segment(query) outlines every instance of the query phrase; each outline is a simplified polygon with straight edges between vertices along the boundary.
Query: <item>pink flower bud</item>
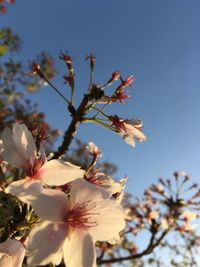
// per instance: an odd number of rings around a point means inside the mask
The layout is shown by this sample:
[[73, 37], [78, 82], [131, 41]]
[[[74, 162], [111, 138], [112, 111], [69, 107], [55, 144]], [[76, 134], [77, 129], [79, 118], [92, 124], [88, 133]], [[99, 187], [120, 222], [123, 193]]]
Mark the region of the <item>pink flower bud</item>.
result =
[[122, 86], [125, 87], [131, 87], [132, 86], [135, 79], [134, 78], [132, 74], [131, 76], [129, 76], [123, 81], [122, 82]]
[[116, 72], [112, 73], [112, 81], [115, 81], [119, 80], [121, 75], [119, 71], [114, 71]]

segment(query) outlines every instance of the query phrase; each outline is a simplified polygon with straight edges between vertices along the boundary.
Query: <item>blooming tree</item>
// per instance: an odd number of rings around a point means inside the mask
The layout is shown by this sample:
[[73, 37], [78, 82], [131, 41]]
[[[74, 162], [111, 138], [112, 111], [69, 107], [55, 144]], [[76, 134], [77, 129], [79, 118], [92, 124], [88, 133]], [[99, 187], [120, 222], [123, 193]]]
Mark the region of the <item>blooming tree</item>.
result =
[[[77, 147], [74, 151], [70, 150], [71, 143], [75, 138], [79, 125], [85, 123], [94, 123], [118, 135], [128, 144], [135, 148], [136, 143], [145, 141], [146, 137], [142, 130], [143, 122], [136, 118], [123, 118], [118, 114], [108, 114], [105, 109], [110, 105], [123, 103], [130, 97], [127, 93], [127, 88], [132, 86], [134, 79], [132, 75], [124, 78], [119, 71], [114, 71], [106, 82], [101, 85], [94, 82], [93, 77], [95, 66], [95, 57], [92, 53], [85, 58], [90, 64], [90, 79], [88, 87], [79, 104], [75, 105], [75, 72], [71, 55], [61, 52], [59, 57], [64, 62], [67, 74], [63, 76], [64, 82], [70, 89], [70, 95], [65, 97], [52, 81], [56, 72], [53, 66], [53, 59], [47, 54], [43, 52], [34, 60], [29, 63], [29, 71], [24, 70], [20, 62], [16, 62], [13, 53], [18, 52], [21, 46], [20, 38], [7, 28], [3, 28], [0, 32], [0, 54], [1, 58], [0, 77], [0, 120], [1, 124], [0, 151], [1, 166], [0, 173], [0, 266], [4, 267], [41, 266], [93, 267], [97, 265], [110, 266], [114, 264], [122, 265], [124, 262], [131, 266], [198, 266], [195, 254], [199, 244], [199, 238], [195, 231], [197, 226], [196, 222], [199, 216], [200, 192], [198, 184], [193, 184], [188, 174], [175, 172], [173, 179], [166, 179], [160, 178], [157, 183], [145, 190], [143, 198], [134, 198], [125, 192], [127, 176], [118, 181], [113, 178], [115, 166], [109, 163], [99, 161], [102, 155], [100, 148], [93, 143], [83, 144], [80, 140], [76, 140]], [[29, 92], [36, 91], [44, 84], [48, 84], [66, 104], [71, 117], [71, 121], [63, 136], [63, 141], [57, 149], [53, 146], [55, 138], [59, 135], [59, 131], [52, 129], [45, 121], [45, 117], [30, 100], [26, 100], [22, 90]], [[142, 247], [137, 246], [137, 240], [144, 232], [146, 237]], [[157, 247], [165, 254], [169, 254], [169, 260], [163, 262]], [[5, 5], [5, 1], [1, 1], [1, 10]], [[178, 240], [173, 241], [173, 232]], [[110, 90], [111, 84], [114, 90]]]

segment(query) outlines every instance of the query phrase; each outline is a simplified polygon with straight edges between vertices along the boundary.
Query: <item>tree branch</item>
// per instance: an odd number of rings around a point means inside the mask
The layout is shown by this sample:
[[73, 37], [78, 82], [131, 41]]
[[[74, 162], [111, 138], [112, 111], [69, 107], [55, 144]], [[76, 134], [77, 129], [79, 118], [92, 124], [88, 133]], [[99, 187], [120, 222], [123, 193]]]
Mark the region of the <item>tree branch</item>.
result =
[[155, 241], [156, 233], [157, 232], [153, 232], [151, 238], [149, 242], [149, 244], [146, 249], [145, 249], [141, 252], [136, 254], [124, 257], [116, 258], [114, 258], [102, 260], [101, 259], [98, 261], [96, 262], [100, 265], [109, 263], [113, 263], [120, 262], [130, 260], [137, 259], [149, 254], [153, 251], [155, 247], [157, 247], [166, 235], [168, 232], [168, 230], [167, 230], [163, 232], [159, 238]]
[[62, 146], [59, 146], [57, 151], [54, 154], [52, 158], [52, 159], [56, 159], [63, 155], [68, 150], [69, 146], [73, 139], [76, 133], [77, 127], [78, 127], [78, 123], [81, 122], [82, 119], [85, 112], [86, 107], [88, 103], [91, 98], [91, 94], [86, 94], [83, 99], [77, 110], [76, 110], [72, 116], [72, 119], [70, 124], [66, 132], [65, 132], [63, 141], [61, 145]]

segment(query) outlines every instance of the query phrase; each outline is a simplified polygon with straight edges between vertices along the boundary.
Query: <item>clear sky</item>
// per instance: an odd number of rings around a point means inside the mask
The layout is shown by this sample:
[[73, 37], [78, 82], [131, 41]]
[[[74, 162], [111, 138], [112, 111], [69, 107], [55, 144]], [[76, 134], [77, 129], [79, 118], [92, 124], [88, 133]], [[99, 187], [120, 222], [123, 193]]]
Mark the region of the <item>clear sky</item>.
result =
[[[133, 73], [135, 77], [135, 84], [131, 91], [132, 98], [124, 105], [116, 105], [110, 110], [110, 114], [117, 114], [122, 117], [143, 119], [144, 125], [143, 131], [148, 137], [146, 143], [138, 144], [135, 149], [125, 144], [120, 137], [97, 126], [88, 124], [79, 128], [78, 137], [86, 142], [93, 141], [103, 150], [105, 160], [109, 160], [118, 166], [117, 179], [126, 174], [130, 177], [127, 189], [137, 196], [159, 176], [169, 177], [175, 170], [188, 172], [196, 181], [200, 181], [200, 81], [199, 77], [200, 63], [200, 0], [194, 0], [100, 0], [69, 0], [49, 1], [18, 0], [15, 5], [9, 7], [8, 14], [1, 16], [1, 26], [9, 26], [23, 38], [23, 49], [20, 56], [26, 66], [27, 61], [43, 50], [47, 51], [56, 58], [59, 73], [55, 82], [64, 92], [65, 86], [62, 81], [62, 76], [65, 72], [65, 66], [58, 58], [59, 50], [67, 50], [75, 59], [75, 63], [77, 83], [76, 94], [79, 98], [87, 87], [89, 70], [88, 65], [84, 60], [84, 56], [93, 50], [97, 58], [95, 77], [96, 82], [105, 83], [113, 71], [120, 70], [125, 77]], [[64, 131], [69, 121], [66, 111], [65, 103], [53, 92], [46, 87], [38, 93], [33, 95], [33, 99], [39, 102], [40, 109], [47, 114], [47, 118], [51, 125]]]

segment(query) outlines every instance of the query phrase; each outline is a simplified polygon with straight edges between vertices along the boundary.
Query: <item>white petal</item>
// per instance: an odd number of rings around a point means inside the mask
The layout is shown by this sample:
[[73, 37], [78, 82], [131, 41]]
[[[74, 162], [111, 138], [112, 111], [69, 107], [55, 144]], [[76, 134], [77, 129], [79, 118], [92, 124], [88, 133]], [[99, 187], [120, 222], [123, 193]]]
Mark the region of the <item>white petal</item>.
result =
[[70, 197], [70, 203], [71, 207], [72, 207], [77, 204], [85, 203], [93, 201], [98, 201], [104, 199], [106, 199], [110, 197], [110, 195], [107, 191], [88, 182], [83, 179], [77, 179], [76, 181], [72, 182], [71, 186]]
[[123, 138], [125, 142], [133, 147], [135, 147], [135, 140], [133, 136], [125, 135], [123, 135]]
[[89, 232], [92, 236], [94, 240], [102, 241], [106, 241], [110, 239], [115, 238], [119, 233], [121, 231], [125, 228], [126, 225], [125, 220], [125, 214], [121, 206], [117, 205], [115, 201], [110, 199], [106, 199], [108, 200], [103, 200], [96, 203], [96, 208], [94, 211], [93, 219], [96, 223], [96, 225], [88, 229]]
[[54, 257], [53, 261], [52, 259], [52, 264], [57, 265], [59, 265], [61, 262], [63, 258], [63, 249], [61, 249]]
[[146, 140], [146, 136], [142, 133], [143, 132], [137, 129], [135, 127], [133, 133], [136, 139], [140, 141], [138, 142], [141, 142]]
[[31, 203], [40, 193], [42, 189], [42, 185], [40, 181], [39, 180], [35, 180], [30, 178], [25, 178], [27, 179], [24, 179], [10, 183], [9, 185], [5, 190], [6, 193], [9, 193], [13, 195], [18, 197], [21, 201], [27, 203], [27, 204], [31, 204]]
[[45, 265], [49, 263], [54, 261], [54, 259], [58, 260], [59, 257], [60, 259], [60, 255], [67, 233], [67, 225], [65, 224], [61, 224], [57, 223], [57, 224], [50, 223], [46, 221], [41, 223], [33, 228], [29, 234], [29, 237], [27, 247], [28, 264], [33, 265]]
[[133, 146], [134, 148], [135, 146], [135, 139], [139, 141], [140, 142], [141, 142], [146, 140], [146, 136], [142, 133], [142, 131], [138, 129], [132, 125], [131, 125], [127, 123], [126, 126], [128, 133], [125, 133], [123, 136], [124, 139], [126, 143], [127, 143]]
[[15, 143], [13, 139], [13, 136], [11, 131], [9, 128], [5, 128], [2, 133], [1, 138], [3, 143], [1, 145], [1, 151], [2, 149], [1, 155], [3, 159], [9, 163], [17, 168], [25, 168], [25, 164], [26, 160], [24, 160], [22, 156], [18, 150]]
[[42, 219], [54, 222], [62, 222], [66, 219], [67, 215], [68, 201], [67, 196], [62, 192], [57, 190], [51, 189], [43, 189], [36, 199], [31, 202], [31, 206], [32, 206], [36, 214]]
[[0, 244], [0, 267], [6, 267], [10, 266], [15, 267], [21, 267], [25, 254], [25, 249], [23, 245], [20, 241], [13, 239], [7, 239], [6, 241]]
[[57, 185], [57, 186], [65, 184], [70, 182], [76, 179], [81, 178], [82, 178], [85, 172], [84, 170], [80, 169], [80, 167], [72, 164], [68, 162], [66, 162], [59, 160], [51, 160], [44, 164], [40, 170], [41, 174], [41, 178], [45, 184], [50, 185]]
[[73, 209], [73, 206], [82, 204], [87, 206], [90, 213], [90, 221], [96, 225], [88, 228], [88, 230], [91, 234], [94, 240], [105, 241], [115, 237], [120, 231], [124, 229], [125, 225], [125, 214], [122, 209], [121, 206], [117, 205], [115, 201], [109, 199], [110, 195], [108, 192], [86, 181], [80, 179], [75, 181], [71, 183], [70, 200], [70, 209]]
[[31, 133], [24, 124], [14, 124], [12, 131], [13, 131], [13, 139], [18, 149], [22, 155], [24, 159], [28, 159], [31, 158], [36, 155], [37, 151], [35, 143], [33, 137]]
[[66, 266], [69, 267], [95, 267], [96, 265], [96, 253], [94, 243], [91, 237], [87, 232], [79, 230], [74, 230], [66, 240], [64, 244], [64, 261]]

